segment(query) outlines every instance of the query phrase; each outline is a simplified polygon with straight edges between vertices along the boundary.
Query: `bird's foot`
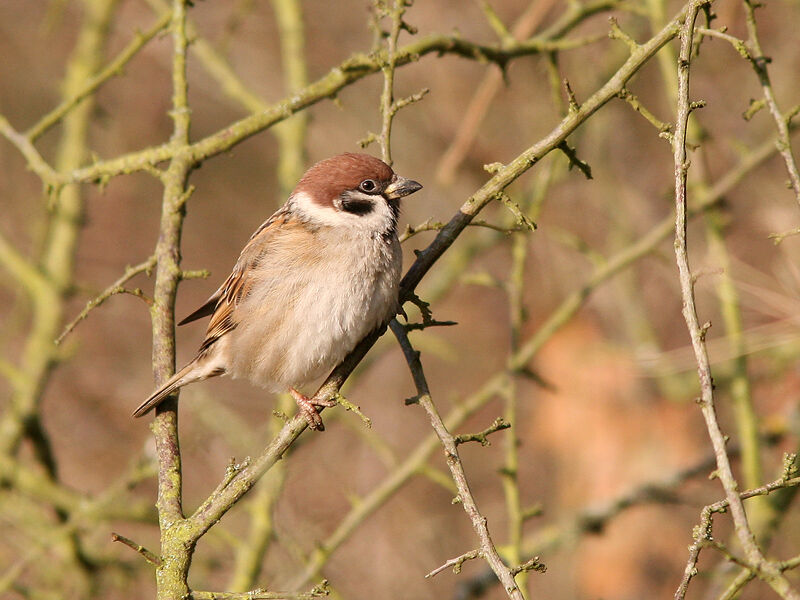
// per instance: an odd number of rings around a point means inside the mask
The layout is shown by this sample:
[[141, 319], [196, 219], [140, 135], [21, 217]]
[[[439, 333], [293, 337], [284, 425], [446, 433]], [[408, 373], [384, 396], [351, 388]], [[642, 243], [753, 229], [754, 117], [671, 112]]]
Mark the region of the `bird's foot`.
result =
[[304, 416], [310, 428], [317, 431], [324, 431], [325, 429], [321, 416], [316, 407], [332, 407], [336, 405], [336, 400], [322, 400], [314, 397], [310, 398], [293, 388], [289, 388], [289, 393], [294, 399], [298, 406], [300, 411]]

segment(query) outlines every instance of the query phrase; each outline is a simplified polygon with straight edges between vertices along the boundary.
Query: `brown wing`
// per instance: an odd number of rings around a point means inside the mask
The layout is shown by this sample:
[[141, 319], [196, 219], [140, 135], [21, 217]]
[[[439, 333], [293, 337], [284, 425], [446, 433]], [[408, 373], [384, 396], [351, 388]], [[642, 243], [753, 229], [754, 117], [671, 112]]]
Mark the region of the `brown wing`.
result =
[[233, 317], [234, 310], [248, 293], [253, 282], [252, 272], [268, 249], [268, 240], [274, 233], [275, 229], [269, 226], [280, 227], [287, 218], [286, 210], [283, 208], [274, 214], [257, 229], [243, 249], [230, 275], [215, 293], [198, 309], [181, 321], [179, 326], [211, 314], [206, 335], [199, 351], [204, 352], [218, 339], [236, 327]]

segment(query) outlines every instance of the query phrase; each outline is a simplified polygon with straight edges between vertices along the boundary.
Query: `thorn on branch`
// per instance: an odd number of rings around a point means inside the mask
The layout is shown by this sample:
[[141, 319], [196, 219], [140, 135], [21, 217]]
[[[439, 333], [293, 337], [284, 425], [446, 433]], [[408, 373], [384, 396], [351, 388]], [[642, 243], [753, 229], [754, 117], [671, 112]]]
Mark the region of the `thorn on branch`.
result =
[[457, 445], [473, 441], [479, 442], [483, 446], [489, 446], [490, 442], [488, 438], [489, 435], [498, 431], [510, 428], [511, 424], [506, 421], [501, 417], [498, 417], [489, 427], [480, 432], [455, 436], [454, 440]]
[[231, 457], [225, 471], [224, 477], [223, 478], [213, 492], [211, 496], [216, 496], [228, 487], [233, 480], [237, 477], [242, 470], [249, 466], [251, 460], [249, 456], [239, 463], [235, 463], [235, 458]]
[[205, 269], [198, 270], [185, 270], [181, 271], [181, 280], [200, 279], [207, 279], [211, 274], [209, 270]]
[[609, 17], [609, 21], [611, 29], [608, 35], [609, 39], [617, 39], [623, 41], [629, 48], [633, 52], [639, 49], [639, 44], [634, 40], [620, 28], [616, 18], [612, 16], [613, 17]]
[[570, 147], [566, 140], [560, 143], [557, 147], [566, 155], [569, 160], [570, 165], [569, 167], [571, 171], [573, 165], [580, 170], [588, 180], [593, 179], [590, 165], [578, 157], [574, 148]]
[[690, 103], [689, 106], [689, 111], [690, 113], [698, 109], [704, 108], [707, 104], [705, 100], [698, 100], [700, 101], [695, 101]]
[[421, 299], [418, 295], [413, 293], [406, 299], [416, 306], [420, 311], [423, 320], [423, 324], [426, 326], [436, 322], [433, 318], [432, 312], [430, 309], [430, 304]]
[[508, 209], [515, 218], [517, 225], [525, 228], [531, 231], [535, 231], [537, 227], [536, 223], [531, 220], [521, 209], [518, 204], [512, 201], [504, 192], [500, 192], [497, 197]]
[[195, 190], [195, 185], [189, 185], [179, 198], [176, 205], [178, 209], [179, 208], [183, 207], [189, 199]]
[[420, 101], [430, 92], [430, 88], [423, 88], [421, 91], [396, 101], [392, 107], [392, 112], [396, 113], [403, 108], [409, 105]]
[[785, 453], [783, 457], [783, 465], [782, 474], [780, 480], [783, 483], [795, 477], [798, 471], [797, 458], [797, 453]]
[[700, 339], [704, 342], [708, 331], [711, 327], [711, 323], [712, 322], [708, 321], [701, 326], [700, 331]]
[[423, 330], [429, 327], [439, 327], [454, 326], [459, 324], [455, 321], [440, 321], [433, 319], [425, 324], [425, 322], [417, 323], [407, 323], [403, 325], [407, 332], [417, 330]]
[[427, 574], [424, 578], [430, 578], [452, 566], [454, 574], [460, 574], [463, 564], [467, 561], [484, 556], [482, 550], [478, 549], [473, 550], [463, 554], [458, 557], [450, 559], [443, 564]]
[[367, 148], [371, 144], [378, 141], [378, 136], [372, 132], [368, 132], [366, 136], [358, 141], [357, 143], [362, 149]]
[[649, 122], [659, 130], [659, 137], [666, 139], [671, 145], [672, 141], [672, 125], [660, 120], [641, 103], [639, 99], [625, 88], [621, 89], [617, 96], [628, 103], [634, 110], [640, 114]]
[[570, 114], [574, 114], [580, 111], [580, 105], [577, 101], [574, 93], [567, 78], [563, 78], [563, 84], [564, 88], [567, 95], [569, 107], [568, 110]]
[[533, 571], [541, 573], [545, 573], [547, 569], [546, 565], [540, 561], [538, 556], [535, 556], [524, 563], [511, 569], [512, 576], [515, 576], [520, 573], [523, 572]]
[[149, 563], [157, 567], [162, 566], [162, 559], [154, 553], [141, 545], [136, 543], [130, 539], [112, 531], [111, 537], [112, 541], [121, 543], [129, 547], [138, 553]]
[[743, 119], [746, 121], [750, 121], [753, 117], [756, 114], [762, 109], [766, 107], [766, 101], [763, 97], [757, 100], [751, 99], [748, 107], [742, 114]]
[[364, 414], [360, 409], [360, 407], [352, 403], [339, 393], [337, 393], [333, 399], [346, 410], [355, 414], [359, 417], [367, 428], [371, 428], [372, 424], [371, 419]]
[[785, 238], [793, 236], [800, 234], [800, 228], [796, 228], [782, 233], [773, 233], [769, 235], [769, 239], [772, 239], [775, 245], [779, 245]]

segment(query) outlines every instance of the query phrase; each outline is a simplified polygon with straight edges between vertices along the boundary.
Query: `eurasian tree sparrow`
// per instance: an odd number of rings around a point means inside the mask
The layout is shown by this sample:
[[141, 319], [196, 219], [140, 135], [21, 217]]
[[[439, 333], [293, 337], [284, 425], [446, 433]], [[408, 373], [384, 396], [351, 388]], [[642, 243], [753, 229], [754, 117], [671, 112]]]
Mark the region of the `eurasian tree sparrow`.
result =
[[363, 154], [348, 153], [318, 162], [306, 172], [284, 205], [256, 230], [242, 251], [229, 277], [200, 308], [184, 319], [180, 325], [211, 315], [206, 336], [196, 356], [139, 406], [132, 415], [141, 417], [182, 386], [222, 374], [245, 378], [274, 392], [288, 389], [313, 429], [324, 429], [316, 406], [331, 406], [303, 395], [296, 388], [327, 375], [369, 332], [387, 323], [399, 310], [398, 295], [402, 256], [397, 231], [400, 198], [422, 189], [420, 183], [398, 176], [382, 160]]

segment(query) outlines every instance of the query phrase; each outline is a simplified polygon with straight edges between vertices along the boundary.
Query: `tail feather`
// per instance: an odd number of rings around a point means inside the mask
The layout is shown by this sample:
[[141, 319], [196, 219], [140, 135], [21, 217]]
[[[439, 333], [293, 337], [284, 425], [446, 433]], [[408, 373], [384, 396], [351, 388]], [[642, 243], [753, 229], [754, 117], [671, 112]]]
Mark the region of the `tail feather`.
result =
[[205, 379], [208, 375], [194, 372], [197, 365], [194, 360], [181, 369], [166, 382], [141, 404], [133, 413], [133, 417], [142, 417], [157, 406], [171, 394], [179, 388], [200, 379]]

